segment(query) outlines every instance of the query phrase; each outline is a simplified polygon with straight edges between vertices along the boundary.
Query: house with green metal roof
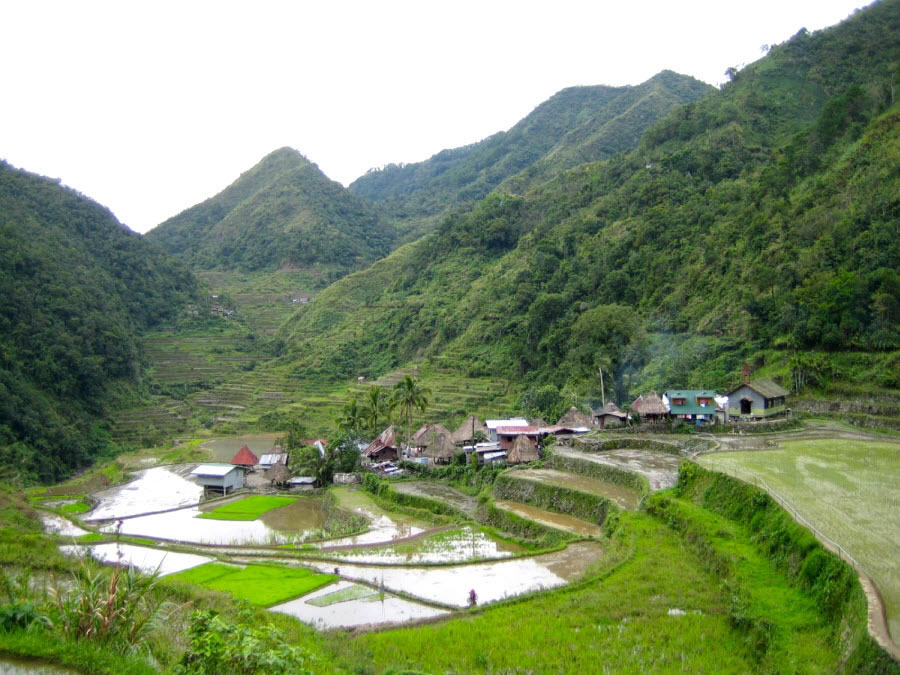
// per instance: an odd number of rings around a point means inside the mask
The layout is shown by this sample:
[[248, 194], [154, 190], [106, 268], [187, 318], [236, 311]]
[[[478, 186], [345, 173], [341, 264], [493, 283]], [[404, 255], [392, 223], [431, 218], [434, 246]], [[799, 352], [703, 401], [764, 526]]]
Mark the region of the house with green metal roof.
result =
[[728, 393], [729, 400], [728, 411], [730, 418], [761, 419], [787, 413], [786, 399], [790, 392], [771, 380], [767, 379], [760, 379], [749, 382], [745, 382]]
[[669, 401], [669, 414], [674, 418], [692, 422], [698, 425], [716, 423], [716, 409], [715, 392], [711, 390], [669, 390], [664, 393]]

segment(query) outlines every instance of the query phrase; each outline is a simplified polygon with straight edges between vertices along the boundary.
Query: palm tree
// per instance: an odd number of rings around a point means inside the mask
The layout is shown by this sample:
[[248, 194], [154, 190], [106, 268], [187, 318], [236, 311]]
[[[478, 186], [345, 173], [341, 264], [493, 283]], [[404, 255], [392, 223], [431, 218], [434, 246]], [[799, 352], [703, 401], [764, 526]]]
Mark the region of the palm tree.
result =
[[394, 386], [391, 397], [392, 404], [400, 409], [407, 421], [407, 444], [411, 434], [411, 417], [414, 408], [424, 413], [428, 406], [428, 397], [432, 393], [416, 379], [406, 374], [403, 379], [397, 382]]
[[366, 410], [360, 406], [356, 394], [344, 406], [340, 417], [338, 420], [338, 427], [343, 431], [350, 433], [354, 432], [358, 433], [360, 429], [364, 426]]
[[367, 400], [361, 412], [361, 417], [373, 433], [379, 433], [379, 421], [383, 421], [390, 418], [390, 411], [389, 402], [382, 387], [376, 385], [370, 388], [367, 395]]

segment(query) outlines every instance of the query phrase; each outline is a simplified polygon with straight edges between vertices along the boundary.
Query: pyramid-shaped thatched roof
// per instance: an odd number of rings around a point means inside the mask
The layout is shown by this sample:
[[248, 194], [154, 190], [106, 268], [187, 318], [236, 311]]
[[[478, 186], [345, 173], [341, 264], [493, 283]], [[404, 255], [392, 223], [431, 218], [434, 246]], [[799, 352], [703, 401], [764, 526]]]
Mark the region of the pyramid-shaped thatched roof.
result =
[[265, 472], [265, 478], [275, 483], [283, 484], [288, 482], [292, 477], [292, 473], [285, 464], [278, 463], [274, 465]]
[[473, 414], [468, 416], [451, 436], [453, 441], [458, 444], [469, 443], [474, 441], [474, 434], [480, 432], [487, 438], [488, 434], [487, 429], [481, 421]]
[[536, 446], [528, 436], [522, 435], [518, 435], [511, 448], [507, 452], [507, 463], [512, 464], [516, 464], [535, 461], [539, 461], [540, 457]]
[[597, 416], [610, 415], [622, 419], [628, 416], [612, 401], [608, 401], [602, 408], [594, 413]]
[[411, 438], [410, 445], [414, 447], [425, 448], [429, 447], [437, 438], [444, 435], [449, 436], [451, 435], [448, 429], [439, 424], [426, 424], [416, 431]]
[[246, 467], [251, 467], [256, 466], [259, 462], [258, 457], [249, 449], [247, 445], [244, 445], [232, 459], [230, 464]]
[[561, 417], [557, 423], [558, 426], [575, 427], [588, 427], [592, 426], [592, 421], [590, 417], [582, 411], [573, 406]]
[[641, 402], [639, 412], [642, 416], [653, 415], [666, 415], [668, 411], [660, 396], [654, 391], [652, 390]]
[[640, 408], [644, 400], [643, 395], [640, 395], [632, 402], [631, 407], [632, 412], [640, 412]]
[[461, 450], [454, 444], [450, 434], [449, 433], [437, 435], [424, 452], [424, 456], [434, 459], [448, 459]]

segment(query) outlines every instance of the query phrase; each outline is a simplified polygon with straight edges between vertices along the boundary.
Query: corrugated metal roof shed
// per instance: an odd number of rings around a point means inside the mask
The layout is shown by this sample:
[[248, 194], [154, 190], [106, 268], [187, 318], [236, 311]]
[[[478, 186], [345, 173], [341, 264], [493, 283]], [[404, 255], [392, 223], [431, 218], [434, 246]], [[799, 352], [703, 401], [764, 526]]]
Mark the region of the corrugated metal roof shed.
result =
[[226, 475], [232, 471], [237, 470], [238, 466], [227, 464], [202, 464], [191, 471], [191, 475], [204, 476], [210, 476], [221, 477]]

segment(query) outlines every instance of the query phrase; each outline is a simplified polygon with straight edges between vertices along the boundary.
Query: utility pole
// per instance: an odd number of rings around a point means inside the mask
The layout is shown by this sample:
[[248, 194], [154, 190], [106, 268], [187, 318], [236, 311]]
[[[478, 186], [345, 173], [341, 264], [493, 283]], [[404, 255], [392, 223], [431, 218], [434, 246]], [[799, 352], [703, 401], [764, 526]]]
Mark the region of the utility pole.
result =
[[598, 371], [600, 375], [601, 383], [601, 394], [602, 406], [605, 407], [605, 395], [603, 378], [602, 371], [602, 367], [598, 367]]

